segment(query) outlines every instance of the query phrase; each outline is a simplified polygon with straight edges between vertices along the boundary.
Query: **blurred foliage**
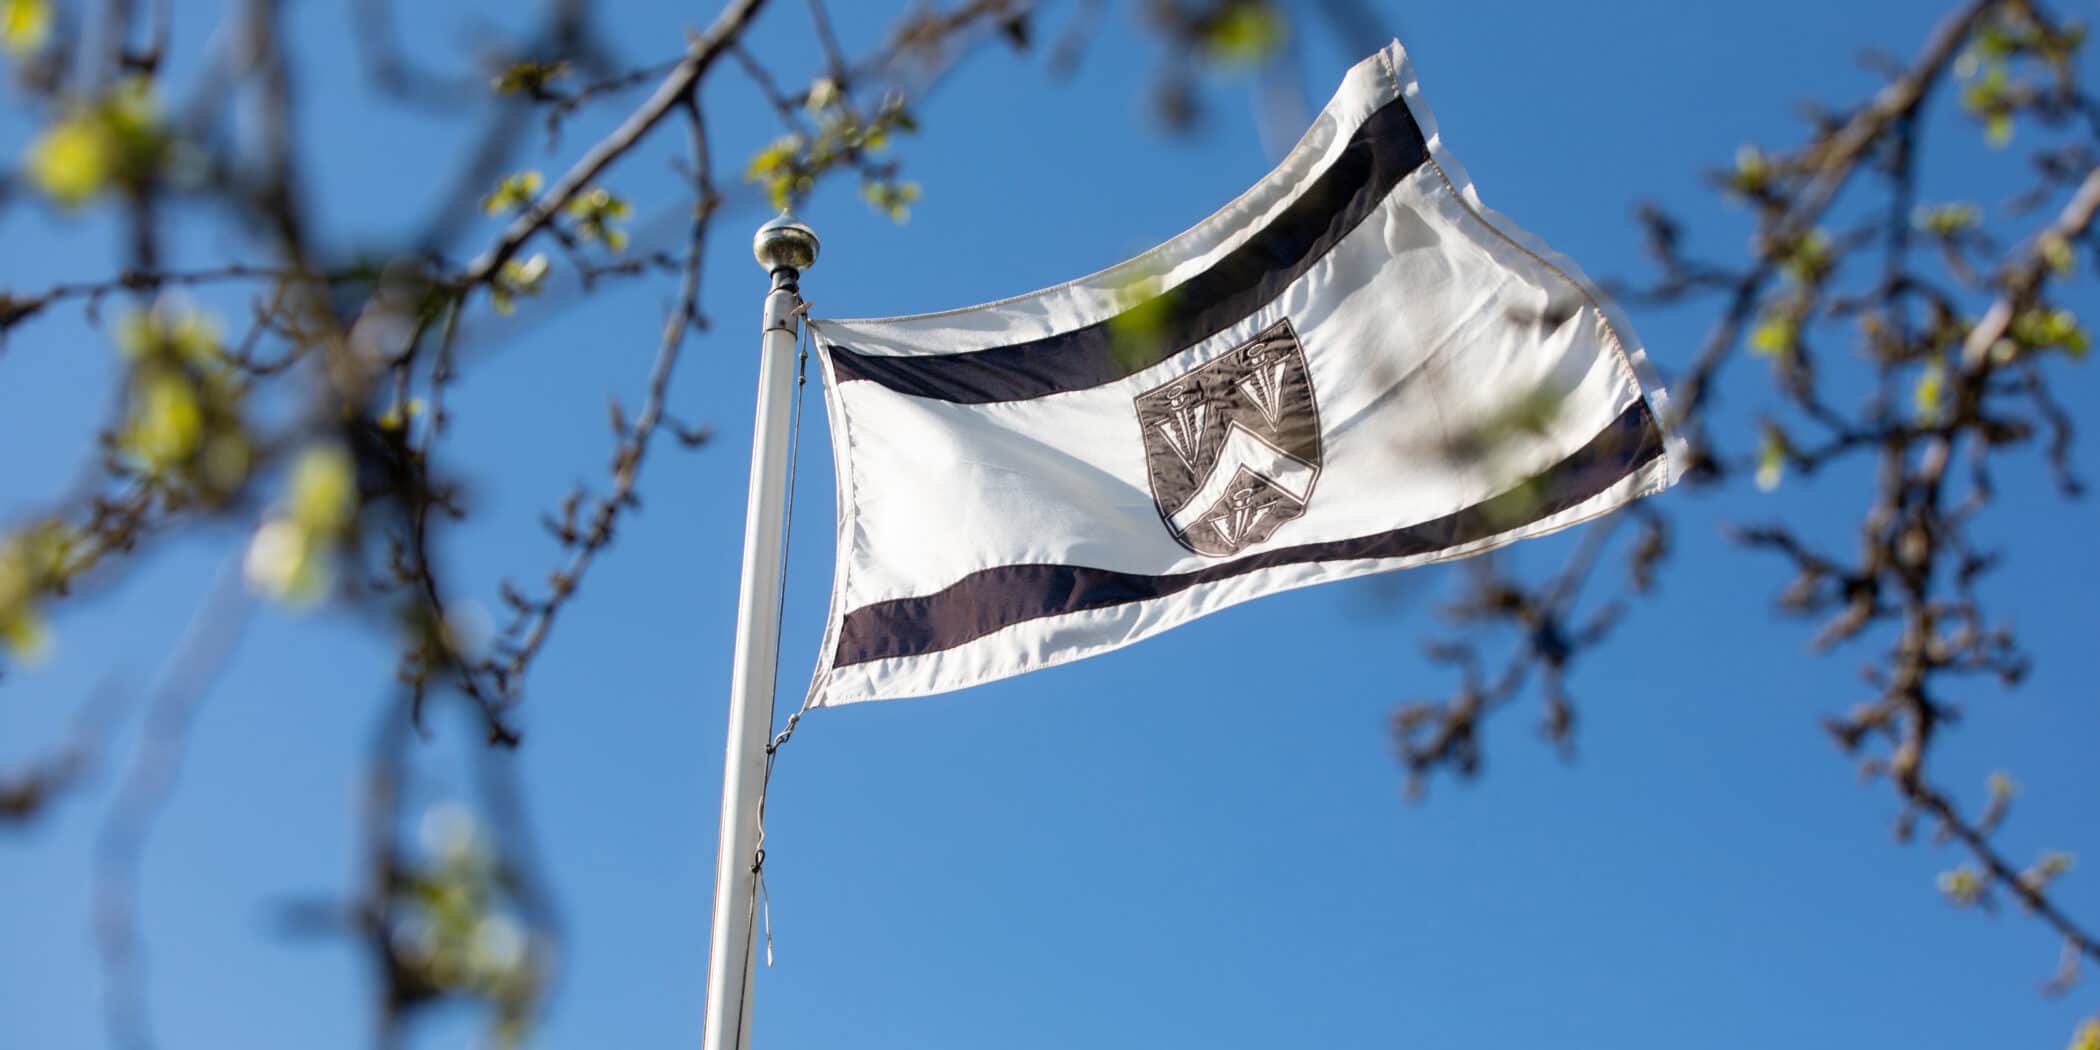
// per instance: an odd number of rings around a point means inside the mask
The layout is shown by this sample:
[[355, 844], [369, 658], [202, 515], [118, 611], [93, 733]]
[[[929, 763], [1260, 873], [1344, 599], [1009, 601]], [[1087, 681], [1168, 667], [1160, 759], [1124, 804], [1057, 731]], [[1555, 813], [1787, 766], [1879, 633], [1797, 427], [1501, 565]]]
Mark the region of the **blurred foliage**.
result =
[[627, 232], [617, 225], [630, 217], [632, 210], [627, 201], [612, 194], [602, 187], [594, 187], [573, 198], [565, 209], [578, 237], [587, 242], [602, 242], [611, 251], [618, 252], [626, 247], [628, 240]]
[[137, 194], [145, 191], [161, 169], [170, 141], [158, 118], [149, 80], [134, 78], [118, 82], [90, 102], [72, 104], [31, 143], [24, 166], [33, 182], [61, 205], [79, 207], [106, 190], [115, 189]]
[[0, 540], [0, 647], [11, 661], [28, 664], [40, 663], [50, 653], [51, 637], [37, 602], [45, 594], [63, 594], [67, 581], [79, 570], [76, 558], [79, 537], [63, 523], [44, 520]]
[[497, 1046], [517, 1046], [528, 1035], [543, 981], [544, 948], [536, 948], [530, 926], [518, 916], [513, 898], [514, 880], [469, 808], [457, 803], [441, 803], [426, 810], [420, 822], [420, 852], [413, 862], [393, 873], [387, 904], [388, 920], [386, 935], [395, 963], [429, 996], [463, 996], [489, 1003], [493, 1016], [491, 1039]]
[[[1870, 56], [1880, 89], [1850, 105], [1809, 107], [1806, 131], [1795, 145], [1745, 144], [1709, 181], [1754, 227], [1742, 260], [1695, 257], [1679, 220], [1650, 205], [1640, 211], [1658, 276], [1618, 292], [1636, 305], [1711, 304], [1717, 319], [1704, 346], [1671, 379], [1671, 413], [1688, 446], [1688, 483], [1712, 488], [1745, 480], [1766, 493], [1823, 470], [1853, 467], [1858, 515], [1835, 536], [1788, 518], [1733, 530], [1738, 542], [1783, 561], [1793, 572], [1776, 599], [1782, 613], [1819, 620], [1814, 647], [1877, 646], [1864, 671], [1869, 696], [1826, 717], [1825, 729], [1867, 777], [1889, 784], [1899, 804], [1895, 834], [1908, 841], [1921, 824], [1964, 858], [1938, 873], [1938, 890], [1953, 905], [1986, 910], [2010, 901], [2052, 931], [2064, 945], [2049, 991], [2069, 989], [2082, 961], [2100, 961], [2100, 940], [2057, 900], [2054, 885], [2073, 870], [2070, 854], [2046, 848], [2024, 865], [2001, 842], [2018, 787], [2006, 773], [1990, 776], [1980, 805], [1934, 780], [1935, 756], [1981, 681], [2012, 689], [2024, 681], [2032, 660], [1980, 581], [2021, 551], [1991, 545], [1982, 523], [1996, 507], [1999, 463], [2023, 452], [2038, 459], [2061, 496], [2076, 499], [2085, 489], [2070, 460], [2073, 429], [2088, 406], [2062, 398], [2068, 372], [2089, 356], [2091, 336], [2072, 303], [2090, 294], [2080, 262], [2095, 256], [2100, 197], [2100, 105], [2079, 80], [2085, 28], [2031, 0], [1956, 2], [1914, 59]], [[1492, 556], [1469, 563], [1468, 584], [1443, 612], [1464, 634], [1430, 643], [1430, 656], [1454, 666], [1457, 682], [1447, 696], [1406, 703], [1394, 717], [1394, 742], [1416, 785], [1441, 768], [1469, 776], [1482, 768], [1481, 723], [1537, 684], [1546, 737], [1566, 749], [1575, 715], [1566, 682], [1570, 664], [1620, 616], [1621, 600], [1578, 602], [1575, 595], [1596, 583], [1605, 540], [1588, 538], [1557, 571], [1514, 573]], [[1928, 159], [1921, 133], [1939, 98], [1975, 122], [1979, 135], [1967, 142], [1934, 141], [1931, 157], [2024, 144], [2031, 154], [1996, 205], [1918, 199]], [[1625, 549], [1633, 593], [1646, 592], [1669, 540], [1653, 516]], [[1751, 407], [1752, 434], [1717, 433], [1711, 406], [1722, 396]], [[1769, 388], [1726, 373], [1742, 355], [1761, 360]], [[1826, 362], [1847, 342], [1855, 367], [1833, 370]], [[1848, 495], [1824, 486], [1819, 501]]]
[[129, 313], [119, 322], [118, 347], [130, 367], [130, 398], [126, 424], [115, 433], [115, 449], [135, 472], [177, 503], [194, 500], [209, 505], [225, 504], [246, 480], [253, 454], [243, 411], [248, 385], [229, 358], [213, 319], [179, 304], [161, 302], [146, 310]]
[[544, 185], [544, 178], [541, 172], [533, 169], [504, 176], [490, 194], [483, 198], [482, 209], [486, 215], [498, 216], [525, 210], [530, 206]]
[[551, 86], [571, 73], [571, 63], [567, 61], [543, 62], [523, 61], [511, 64], [491, 81], [491, 90], [499, 94], [521, 94], [538, 99], [549, 98]]
[[787, 211], [809, 196], [823, 176], [842, 167], [860, 173], [862, 193], [872, 207], [900, 223], [907, 219], [909, 206], [922, 192], [916, 183], [899, 179], [897, 164], [876, 159], [887, 151], [896, 135], [916, 133], [919, 125], [900, 97], [886, 96], [871, 116], [864, 118], [851, 107], [835, 79], [819, 77], [807, 95], [808, 117], [816, 123], [813, 130], [792, 130], [756, 153], [746, 167], [745, 178], [762, 186], [772, 207]]
[[53, 19], [53, 13], [49, 0], [0, 0], [0, 47], [16, 58], [25, 57], [41, 49], [50, 37]]
[[1208, 58], [1218, 62], [1242, 66], [1259, 64], [1273, 57], [1282, 47], [1287, 37], [1288, 24], [1283, 14], [1274, 4], [1260, 0], [1227, 4], [1209, 16], [1202, 37]]
[[1109, 318], [1108, 329], [1111, 336], [1111, 354], [1125, 372], [1133, 372], [1146, 363], [1158, 360], [1159, 343], [1175, 308], [1175, 297], [1165, 285], [1163, 276], [1139, 264], [1120, 277], [1110, 293], [1115, 312]]
[[2075, 1033], [2069, 1045], [2069, 1050], [2100, 1050], [2100, 1018], [2092, 1018], [2081, 1023]]
[[545, 253], [535, 253], [524, 260], [509, 260], [504, 263], [490, 286], [491, 303], [499, 314], [509, 315], [514, 309], [517, 298], [539, 295], [545, 288], [551, 265]]
[[[461, 130], [457, 155], [432, 168], [436, 216], [396, 242], [340, 249], [313, 235], [336, 204], [309, 182], [293, 83], [313, 72], [284, 50], [280, 4], [234, 5], [219, 28], [227, 49], [170, 37], [166, 4], [0, 0], [0, 53], [34, 130], [0, 187], [0, 207], [39, 206], [91, 236], [117, 228], [120, 259], [103, 278], [0, 291], [0, 351], [63, 306], [109, 331], [120, 367], [90, 465], [72, 486], [0, 528], [0, 665], [47, 660], [76, 595], [117, 589], [169, 537], [226, 525], [243, 538], [235, 589], [292, 609], [328, 605], [361, 613], [395, 644], [363, 832], [367, 885], [328, 917], [381, 963], [380, 1043], [395, 1046], [423, 1004], [466, 1001], [488, 1008], [496, 1045], [527, 1039], [554, 981], [556, 934], [511, 799], [415, 809], [403, 789], [428, 702], [454, 705], [477, 720], [495, 758], [522, 740], [513, 715], [555, 626], [641, 501], [642, 462], [668, 433], [677, 447], [704, 447], [709, 430], [673, 416], [667, 397], [689, 335], [703, 327], [700, 262], [731, 188], [717, 185], [717, 158], [744, 158], [745, 194], [794, 208], [840, 187], [899, 224], [923, 198], [898, 157], [934, 85], [963, 58], [996, 47], [1070, 76], [1113, 4], [967, 0], [911, 7], [881, 41], [841, 44], [822, 0], [809, 4], [796, 65], [765, 62], [750, 49], [762, 0], [729, 0], [714, 20], [635, 65], [609, 53], [589, 5], [556, 3], [432, 71], [397, 45], [388, 0], [360, 0], [355, 52], [378, 104], [413, 106]], [[1628, 302], [1714, 304], [1714, 336], [1671, 380], [1694, 483], [1775, 490], [1844, 463], [1875, 465], [1851, 534], [1833, 540], [1777, 524], [1740, 529], [1738, 539], [1788, 566], [1780, 610], [1820, 620], [1815, 645], [1884, 645], [1867, 663], [1868, 697], [1825, 720], [1838, 747], [1896, 792], [1899, 837], [1923, 822], [1963, 857], [1937, 873], [1946, 900], [1979, 911], [2010, 901], [2065, 940], [2058, 991], [2100, 947], [2053, 895], [2073, 858], [2048, 848], [2017, 864], [1999, 839], [2019, 786], [1999, 772], [1975, 805], [1934, 781], [1936, 750], [1979, 680], [2017, 685], [2029, 659], [1975, 584], [2003, 560], [1971, 526], [1993, 507], [1992, 463], [2034, 448], [2066, 496], [2082, 491], [2067, 450], [2082, 403], [2057, 397], [2064, 371], [2091, 355], [2078, 292], [2089, 298], [2100, 191], [2100, 108], [2080, 80], [2087, 30], [2035, 0], [1945, 0], [1951, 13], [1913, 60], [1878, 59], [1881, 90], [1811, 117], [1798, 143], [1744, 145], [1710, 177], [1727, 214], [1754, 225], [1745, 259], [1693, 259], [1672, 216], [1642, 212], [1659, 276]], [[661, 342], [633, 401], [610, 405], [607, 470], [542, 515], [553, 563], [523, 570], [497, 588], [503, 622], [476, 627], [477, 603], [436, 554], [475, 511], [449, 467], [450, 390], [492, 344], [612, 280], [674, 281]], [[1673, 547], [1668, 518], [1644, 505], [1591, 526], [1555, 571], [1526, 576], [1491, 556], [1469, 561], [1429, 655], [1457, 680], [1449, 695], [1400, 705], [1393, 740], [1413, 790], [1441, 768], [1470, 776], [1485, 765], [1485, 720], [1536, 692], [1546, 739], [1573, 748], [1575, 666], [1626, 615], [1627, 600], [1588, 597], [1609, 558], [1623, 558], [1629, 598], [1651, 593]], [[1119, 7], [1159, 38], [1152, 103], [1169, 130], [1197, 126], [1203, 79], [1291, 73], [1312, 26], [1330, 22], [1354, 46], [1383, 44], [1382, 18], [1352, 0], [1144, 0]], [[208, 595], [148, 722], [179, 727], [142, 748], [102, 837], [97, 880], [119, 884], [171, 781], [158, 778], [234, 627]], [[2026, 182], [1983, 202], [1920, 200], [1921, 126], [1937, 104], [1965, 114], [1981, 150], [2027, 150]], [[77, 738], [23, 775], [0, 776], [0, 822], [29, 821], [78, 783], [119, 719], [88, 702]], [[138, 935], [126, 915], [97, 917], [112, 1042], [147, 1045]], [[1134, 266], [1118, 289], [1112, 348], [1126, 364], [1150, 360], [1178, 302], [1163, 276]], [[1484, 461], [1551, 422], [1559, 398], [1530, 392], [1437, 453]], [[771, 142], [717, 139], [703, 101], [724, 75], [747, 77], [778, 118]], [[680, 135], [683, 188], [668, 208], [613, 192], [639, 145]], [[165, 241], [218, 222], [231, 260], [196, 270], [171, 266]], [[1709, 405], [1720, 386], [1756, 407], [1753, 433], [1714, 433]], [[536, 116], [564, 170], [518, 169]], [[1843, 343], [1872, 377], [1836, 382], [1824, 362]], [[587, 112], [608, 130], [581, 149], [563, 145], [564, 128]], [[1519, 477], [1492, 508], [1523, 516], [1537, 492]], [[2099, 1018], [2072, 1035], [2073, 1050], [2100, 1050]], [[1745, 354], [1770, 384], [1723, 376]], [[394, 834], [420, 812], [414, 849]], [[162, 74], [179, 45], [185, 80]]]
[[338, 552], [353, 520], [358, 503], [353, 464], [347, 452], [336, 444], [322, 444], [303, 451], [294, 463], [285, 502], [263, 522], [250, 543], [245, 563], [246, 577], [260, 592], [297, 607], [311, 607], [327, 597], [336, 581]]

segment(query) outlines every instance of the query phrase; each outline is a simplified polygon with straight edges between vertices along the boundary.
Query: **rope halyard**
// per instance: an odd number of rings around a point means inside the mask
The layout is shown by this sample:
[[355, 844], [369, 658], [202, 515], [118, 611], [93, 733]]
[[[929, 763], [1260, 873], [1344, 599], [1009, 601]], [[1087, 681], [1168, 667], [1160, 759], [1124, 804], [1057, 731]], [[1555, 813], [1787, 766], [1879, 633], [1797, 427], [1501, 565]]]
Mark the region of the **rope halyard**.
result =
[[[801, 300], [790, 316], [801, 320], [798, 325], [798, 354], [795, 397], [791, 413], [788, 480], [781, 552], [781, 583], [775, 622], [784, 621], [797, 475], [799, 468], [800, 436], [811, 339], [806, 319], [810, 303]], [[765, 850], [765, 811], [775, 759], [779, 748], [791, 737], [804, 714], [810, 709], [806, 700], [767, 745], [756, 816], [756, 839], [751, 870], [754, 876], [755, 903], [764, 932], [766, 965], [770, 968], [774, 960], [774, 944], [770, 918], [770, 899], [764, 876]], [[777, 680], [781, 640], [777, 631], [774, 659]]]

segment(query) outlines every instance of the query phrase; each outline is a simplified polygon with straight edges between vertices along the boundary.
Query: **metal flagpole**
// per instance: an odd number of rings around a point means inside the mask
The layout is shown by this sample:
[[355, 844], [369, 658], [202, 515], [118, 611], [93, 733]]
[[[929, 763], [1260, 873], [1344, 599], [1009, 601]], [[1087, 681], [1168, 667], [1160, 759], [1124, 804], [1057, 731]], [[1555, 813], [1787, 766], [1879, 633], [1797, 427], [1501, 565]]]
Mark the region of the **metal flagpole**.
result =
[[729, 714], [704, 1027], [704, 1050], [748, 1050], [751, 1021], [750, 986], [755, 972], [757, 889], [756, 850], [772, 721], [779, 629], [779, 594], [796, 344], [799, 324], [798, 273], [815, 262], [819, 241], [809, 227], [784, 213], [758, 229], [753, 242], [755, 258], [771, 273], [772, 289], [766, 299]]

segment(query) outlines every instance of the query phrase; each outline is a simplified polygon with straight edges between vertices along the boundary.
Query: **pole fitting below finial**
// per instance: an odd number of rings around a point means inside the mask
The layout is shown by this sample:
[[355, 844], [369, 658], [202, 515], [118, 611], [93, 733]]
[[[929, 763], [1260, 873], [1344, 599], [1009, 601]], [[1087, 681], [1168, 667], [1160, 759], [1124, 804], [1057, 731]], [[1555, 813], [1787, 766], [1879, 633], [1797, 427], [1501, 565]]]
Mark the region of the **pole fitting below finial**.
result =
[[819, 241], [813, 230], [783, 210], [780, 215], [761, 226], [753, 237], [753, 253], [758, 262], [771, 273], [785, 269], [799, 272], [813, 265], [818, 253]]

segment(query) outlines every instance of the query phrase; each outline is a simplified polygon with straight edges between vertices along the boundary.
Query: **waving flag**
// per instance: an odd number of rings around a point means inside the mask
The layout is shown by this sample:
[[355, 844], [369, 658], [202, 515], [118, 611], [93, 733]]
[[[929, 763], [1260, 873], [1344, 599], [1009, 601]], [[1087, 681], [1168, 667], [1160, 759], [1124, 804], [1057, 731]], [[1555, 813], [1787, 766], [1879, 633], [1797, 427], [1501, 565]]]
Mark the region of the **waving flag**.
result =
[[1573, 266], [1484, 206], [1440, 138], [1397, 42], [1354, 68], [1308, 133], [1270, 176], [1191, 230], [1127, 263], [1062, 286], [965, 310], [912, 317], [810, 322], [824, 367], [840, 493], [839, 553], [830, 620], [811, 699], [820, 706], [947, 691], [1111, 650], [1241, 601], [1295, 587], [1455, 558], [1583, 522], [1673, 481], [1661, 396], [1630, 328]]

